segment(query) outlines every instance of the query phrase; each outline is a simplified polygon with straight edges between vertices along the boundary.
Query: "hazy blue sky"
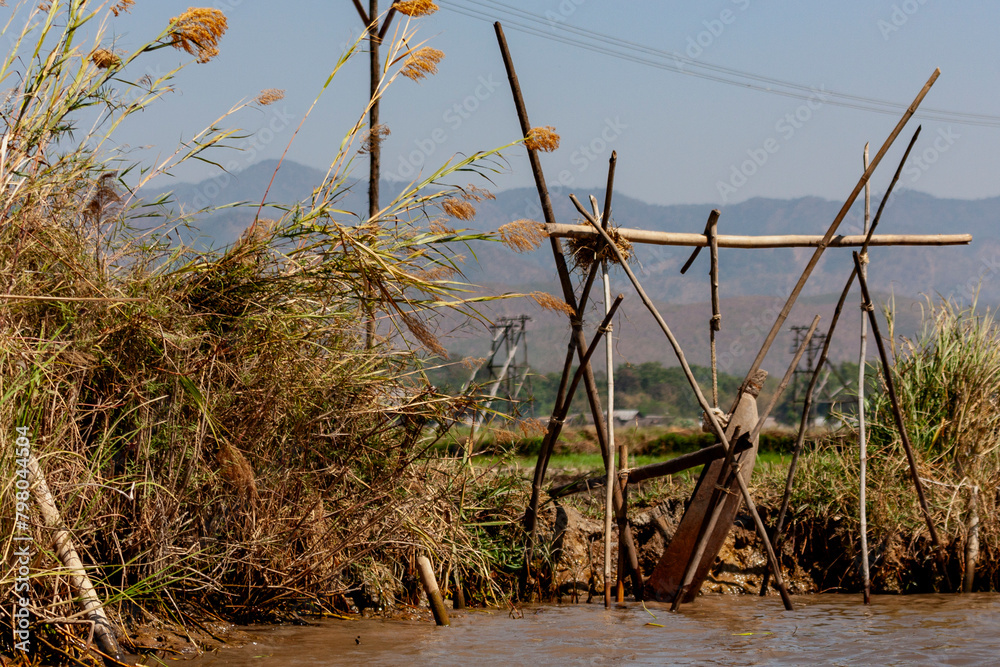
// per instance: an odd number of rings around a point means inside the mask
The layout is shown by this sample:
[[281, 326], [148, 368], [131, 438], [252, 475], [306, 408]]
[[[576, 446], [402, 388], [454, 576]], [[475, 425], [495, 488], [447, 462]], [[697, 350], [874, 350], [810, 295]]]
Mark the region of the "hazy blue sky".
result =
[[[446, 53], [438, 74], [418, 84], [401, 77], [386, 95], [382, 115], [393, 132], [384, 145], [384, 172], [410, 178], [418, 167], [435, 167], [454, 154], [495, 147], [518, 137], [518, 127], [491, 22], [504, 21], [533, 125], [555, 125], [563, 146], [542, 160], [548, 181], [562, 180], [583, 191], [604, 181], [610, 149], [619, 151], [618, 190], [651, 202], [721, 204], [759, 196], [845, 198], [860, 174], [864, 142], [878, 148], [900, 116], [871, 112], [872, 98], [907, 106], [936, 67], [943, 73], [924, 103], [927, 108], [985, 116], [985, 125], [970, 125], [954, 114], [922, 121], [925, 130], [901, 185], [943, 197], [973, 198], [1000, 195], [1000, 95], [998, 91], [1000, 3], [929, 0], [844, 0], [835, 3], [746, 0], [599, 2], [595, 0], [440, 0], [441, 12], [417, 21], [421, 37]], [[258, 134], [242, 154], [224, 157], [244, 166], [260, 159], [279, 155], [343, 49], [363, 28], [350, 0], [264, 2], [248, 0], [217, 0], [230, 23], [217, 60], [185, 69], [176, 81], [177, 93], [130, 122], [118, 136], [122, 143], [168, 149], [241, 99], [266, 88], [286, 88], [286, 99], [266, 109], [242, 111], [232, 122]], [[341, 137], [361, 111], [367, 89], [367, 56], [361, 53], [334, 81], [291, 149], [290, 158], [319, 168], [327, 165]], [[111, 22], [113, 36], [120, 48], [134, 47], [154, 35], [193, 1], [139, 0], [131, 12]], [[670, 70], [694, 71], [707, 64], [805, 86], [805, 100], [699, 78]], [[509, 150], [510, 173], [495, 179], [499, 189], [531, 183], [523, 148]], [[884, 188], [916, 123], [912, 122], [876, 176], [875, 190]], [[145, 61], [150, 67], [174, 65], [188, 56], [167, 48]], [[600, 46], [656, 66], [586, 50], [577, 45]], [[867, 109], [837, 107], [832, 92], [864, 98], [849, 102]], [[784, 88], [727, 73], [722, 77], [780, 90]], [[525, 34], [516, 24], [530, 27], [538, 34]], [[356, 174], [364, 177], [367, 168], [358, 162]]]

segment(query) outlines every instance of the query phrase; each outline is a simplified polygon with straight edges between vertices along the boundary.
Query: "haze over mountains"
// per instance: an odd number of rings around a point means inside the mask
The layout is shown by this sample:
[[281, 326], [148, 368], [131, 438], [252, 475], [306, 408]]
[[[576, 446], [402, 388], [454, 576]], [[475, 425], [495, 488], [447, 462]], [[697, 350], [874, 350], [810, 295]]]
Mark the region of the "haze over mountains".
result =
[[[913, 335], [918, 326], [922, 295], [941, 295], [969, 302], [981, 284], [980, 304], [1000, 304], [1000, 197], [977, 200], [938, 199], [920, 192], [899, 190], [882, 215], [880, 233], [972, 233], [971, 246], [872, 248], [869, 283], [883, 301], [893, 294], [896, 302], [896, 334]], [[734, 373], [748, 366], [765, 334], [812, 253], [812, 248], [763, 250], [720, 249], [720, 280], [723, 303], [723, 330], [719, 337], [720, 365]], [[692, 363], [708, 363], [708, 256], [704, 252], [683, 277], [678, 271], [691, 253], [687, 247], [642, 246], [636, 249], [633, 268], [682, 343]], [[795, 200], [753, 199], [721, 208], [719, 234], [823, 234], [843, 203], [806, 196]], [[480, 243], [470, 249], [464, 270], [467, 279], [492, 293], [544, 291], [560, 295], [548, 243], [532, 253], [517, 254], [498, 243]], [[612, 290], [627, 295], [616, 328], [620, 361], [676, 363], [663, 337], [634, 294], [623, 272], [614, 272]], [[176, 205], [187, 210], [242, 201], [258, 203], [273, 174], [276, 160], [260, 162], [235, 175], [224, 174], [197, 184], [179, 184], [172, 188]], [[560, 366], [569, 336], [565, 316], [538, 310], [532, 301], [501, 301], [490, 311], [490, 317], [526, 313], [535, 318], [529, 325], [530, 361], [535, 368], [546, 371]], [[711, 205], [654, 206], [618, 193], [614, 196], [613, 219], [618, 226], [667, 231], [702, 232]], [[824, 254], [788, 324], [807, 324], [817, 312], [824, 316], [823, 331], [853, 265], [848, 249], [831, 249]], [[477, 203], [478, 216], [467, 226], [487, 232], [518, 218], [542, 219], [534, 189], [517, 189], [496, 193], [496, 200]], [[287, 161], [277, 173], [267, 200], [287, 204], [304, 199], [323, 177], [322, 171]], [[199, 222], [204, 243], [219, 246], [234, 241], [252, 219], [256, 206], [221, 210]], [[833, 347], [835, 360], [854, 358], [860, 312], [852, 295]], [[481, 327], [443, 340], [454, 356], [485, 354], [490, 344]], [[580, 219], [568, 198], [569, 190], [553, 187], [551, 194], [557, 220], [574, 223]], [[787, 364], [791, 336], [787, 331], [765, 363], [778, 376]], [[346, 211], [366, 211], [366, 185], [360, 183], [346, 192], [339, 205]], [[839, 233], [861, 233], [862, 210], [860, 200], [840, 227]], [[385, 182], [382, 191], [385, 200], [398, 190], [400, 184]], [[573, 190], [581, 200], [592, 194], [603, 200], [603, 191]], [[879, 207], [880, 195], [874, 194], [872, 209]]]

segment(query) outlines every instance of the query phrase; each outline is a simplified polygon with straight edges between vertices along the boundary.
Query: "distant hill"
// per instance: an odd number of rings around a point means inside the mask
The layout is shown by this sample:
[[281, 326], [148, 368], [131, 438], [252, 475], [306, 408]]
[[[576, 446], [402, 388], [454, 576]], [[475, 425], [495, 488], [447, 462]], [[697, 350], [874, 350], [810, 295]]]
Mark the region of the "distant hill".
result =
[[[896, 333], [913, 335], [919, 320], [921, 294], [939, 294], [968, 300], [982, 282], [981, 303], [1000, 304], [1000, 197], [977, 200], [939, 199], [913, 191], [900, 191], [886, 209], [879, 227], [883, 233], [972, 233], [971, 246], [934, 248], [874, 248], [869, 282], [883, 299], [894, 293], [897, 305]], [[721, 249], [720, 278], [723, 301], [723, 330], [719, 338], [720, 359], [724, 349], [733, 373], [748, 365], [781, 304], [794, 284], [813, 249], [749, 250]], [[636, 249], [634, 269], [652, 297], [663, 305], [663, 312], [694, 363], [707, 364], [708, 258], [704, 252], [684, 277], [678, 271], [691, 252], [686, 248], [647, 246]], [[842, 204], [811, 196], [792, 200], [754, 199], [724, 207], [718, 226], [721, 234], [823, 234]], [[517, 255], [498, 243], [481, 243], [470, 249], [476, 254], [464, 267], [467, 279], [494, 293], [542, 290], [559, 295], [552, 256], [547, 243], [535, 252]], [[240, 201], [259, 202], [277, 163], [269, 159], [232, 176], [224, 175], [196, 184], [179, 184], [172, 188], [177, 206], [189, 209]], [[659, 361], [675, 363], [663, 337], [631, 291], [623, 274], [615, 273], [613, 290], [626, 293], [622, 320], [617, 326], [621, 361]], [[617, 225], [655, 230], [701, 232], [711, 207], [707, 205], [653, 205], [616, 193], [613, 216]], [[569, 332], [565, 317], [539, 311], [532, 303], [507, 301], [490, 310], [491, 316], [526, 312], [535, 318], [529, 329], [530, 358], [534, 367], [549, 371], [561, 364]], [[849, 251], [833, 249], [823, 255], [789, 324], [807, 324], [816, 311], [827, 321], [852, 265]], [[519, 218], [542, 219], [534, 189], [520, 188], [496, 193], [496, 200], [479, 202], [477, 219], [470, 226], [489, 231]], [[304, 199], [323, 178], [322, 171], [287, 161], [277, 173], [267, 200], [286, 204]], [[232, 208], [217, 212], [199, 223], [202, 235], [216, 246], [234, 241], [253, 218], [254, 208]], [[481, 330], [458, 335], [445, 343], [457, 355], [482, 355], [488, 347]], [[554, 187], [551, 193], [557, 220], [574, 223], [579, 217], [568, 198], [569, 191]], [[366, 184], [357, 183], [345, 192], [339, 206], [348, 212], [366, 210]], [[858, 203], [840, 228], [841, 233], [859, 233], [862, 207]], [[772, 373], [783, 372], [790, 336], [776, 344]], [[835, 359], [850, 359], [857, 344], [847, 337], [834, 345]], [[857, 331], [859, 313], [853, 296], [842, 331]], [[399, 184], [383, 183], [384, 198], [397, 189]], [[592, 193], [580, 190], [581, 199]]]

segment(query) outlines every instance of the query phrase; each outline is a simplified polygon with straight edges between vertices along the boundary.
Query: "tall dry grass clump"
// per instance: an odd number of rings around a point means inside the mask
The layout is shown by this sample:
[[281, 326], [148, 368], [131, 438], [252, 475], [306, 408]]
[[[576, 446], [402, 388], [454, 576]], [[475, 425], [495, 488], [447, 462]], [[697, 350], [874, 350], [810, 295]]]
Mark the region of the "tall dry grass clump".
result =
[[[428, 351], [442, 353], [432, 328], [433, 311], [448, 307], [473, 316], [469, 287], [460, 281], [458, 247], [483, 236], [431, 226], [424, 209], [452, 201], [459, 191], [429, 187], [458, 171], [489, 169], [492, 150], [446, 165], [403, 191], [373, 219], [350, 225], [337, 218], [363, 110], [310, 199], [289, 205], [280, 220], [256, 220], [237, 243], [216, 252], [198, 252], [167, 238], [176, 223], [158, 202], [145, 202], [136, 192], [153, 174], [203, 153], [233, 134], [216, 123], [151, 171], [138, 171], [101, 152], [119, 122], [167, 92], [173, 72], [154, 80], [129, 81], [127, 66], [144, 53], [169, 46], [183, 48], [203, 63], [226, 26], [215, 10], [189, 10], [137, 52], [94, 59], [104, 35], [88, 46], [77, 43], [95, 7], [76, 0], [31, 8], [1, 73], [18, 83], [2, 113], [0, 162], [0, 433], [6, 434], [0, 456], [1, 531], [9, 551], [13, 530], [14, 428], [26, 426], [64, 522], [115, 622], [126, 625], [136, 622], [187, 622], [202, 612], [233, 620], [265, 620], [301, 610], [330, 611], [388, 603], [407, 592], [402, 583], [417, 553], [432, 552], [444, 575], [456, 567], [481, 596], [497, 593], [477, 512], [455, 505], [455, 487], [472, 500], [489, 481], [467, 469], [422, 458], [470, 401], [437, 393], [419, 370]], [[78, 612], [51, 547], [52, 529], [35, 517], [31, 527], [37, 549], [31, 564], [33, 626], [64, 653], [59, 659], [84, 660], [85, 628], [58, 623]], [[5, 560], [0, 589], [0, 646], [9, 648], [14, 570]], [[81, 137], [71, 134], [96, 104], [105, 112], [95, 129]], [[365, 345], [365, 323], [372, 312], [381, 320], [376, 346]], [[125, 636], [126, 648], [144, 648]]]
[[[946, 301], [926, 303], [922, 333], [915, 340], [894, 341], [895, 359], [892, 373], [933, 520], [948, 549], [952, 592], [969, 576], [968, 590], [995, 590], [1000, 583], [997, 555], [1000, 550], [1000, 524], [997, 520], [1000, 471], [1000, 328], [991, 312]], [[867, 389], [868, 471], [868, 515], [873, 587], [885, 591], [944, 591], [945, 583], [932, 557], [933, 548], [919, 507], [911, 475], [879, 368], [871, 373], [873, 385]], [[845, 429], [821, 440], [801, 459], [792, 500], [793, 524], [821, 523], [827, 526], [826, 534], [812, 538], [827, 540], [829, 549], [845, 549], [844, 578], [858, 580], [856, 553], [859, 533], [858, 460], [854, 416], [844, 414]], [[779, 478], [764, 480], [761, 488], [781, 490], [784, 469]]]

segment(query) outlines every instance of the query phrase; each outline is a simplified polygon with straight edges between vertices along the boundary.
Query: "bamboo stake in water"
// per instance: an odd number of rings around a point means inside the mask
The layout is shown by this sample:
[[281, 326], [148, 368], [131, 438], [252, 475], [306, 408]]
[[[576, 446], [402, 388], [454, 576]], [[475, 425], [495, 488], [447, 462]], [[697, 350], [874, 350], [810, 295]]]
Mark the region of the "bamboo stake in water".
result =
[[[869, 605], [871, 601], [870, 570], [867, 535], [866, 484], [867, 455], [864, 393], [867, 350], [867, 320], [862, 314], [861, 321], [858, 388], [859, 460], [860, 539], [862, 562], [863, 596], [864, 604]], [[865, 183], [865, 209], [864, 230], [867, 234], [870, 224], [870, 183]], [[862, 255], [861, 272], [866, 277], [868, 257], [866, 250]], [[868, 168], [869, 146], [866, 142], [864, 150], [864, 169]]]
[[420, 579], [428, 598], [428, 601], [437, 625], [442, 626], [446, 626], [450, 625], [449, 617], [440, 592], [430, 560], [425, 556], [420, 556], [417, 560], [418, 570]]
[[[611, 572], [611, 541], [613, 506], [613, 490], [615, 486], [616, 472], [615, 459], [614, 406], [613, 330], [609, 322], [607, 335], [605, 336], [607, 379], [607, 435], [608, 448], [606, 454], [606, 469], [607, 479], [613, 483], [606, 484], [604, 552], [605, 558], [605, 608], [610, 607], [612, 583]], [[606, 260], [602, 265], [602, 275], [604, 294], [605, 316], [610, 312], [611, 302], [610, 280]]]

